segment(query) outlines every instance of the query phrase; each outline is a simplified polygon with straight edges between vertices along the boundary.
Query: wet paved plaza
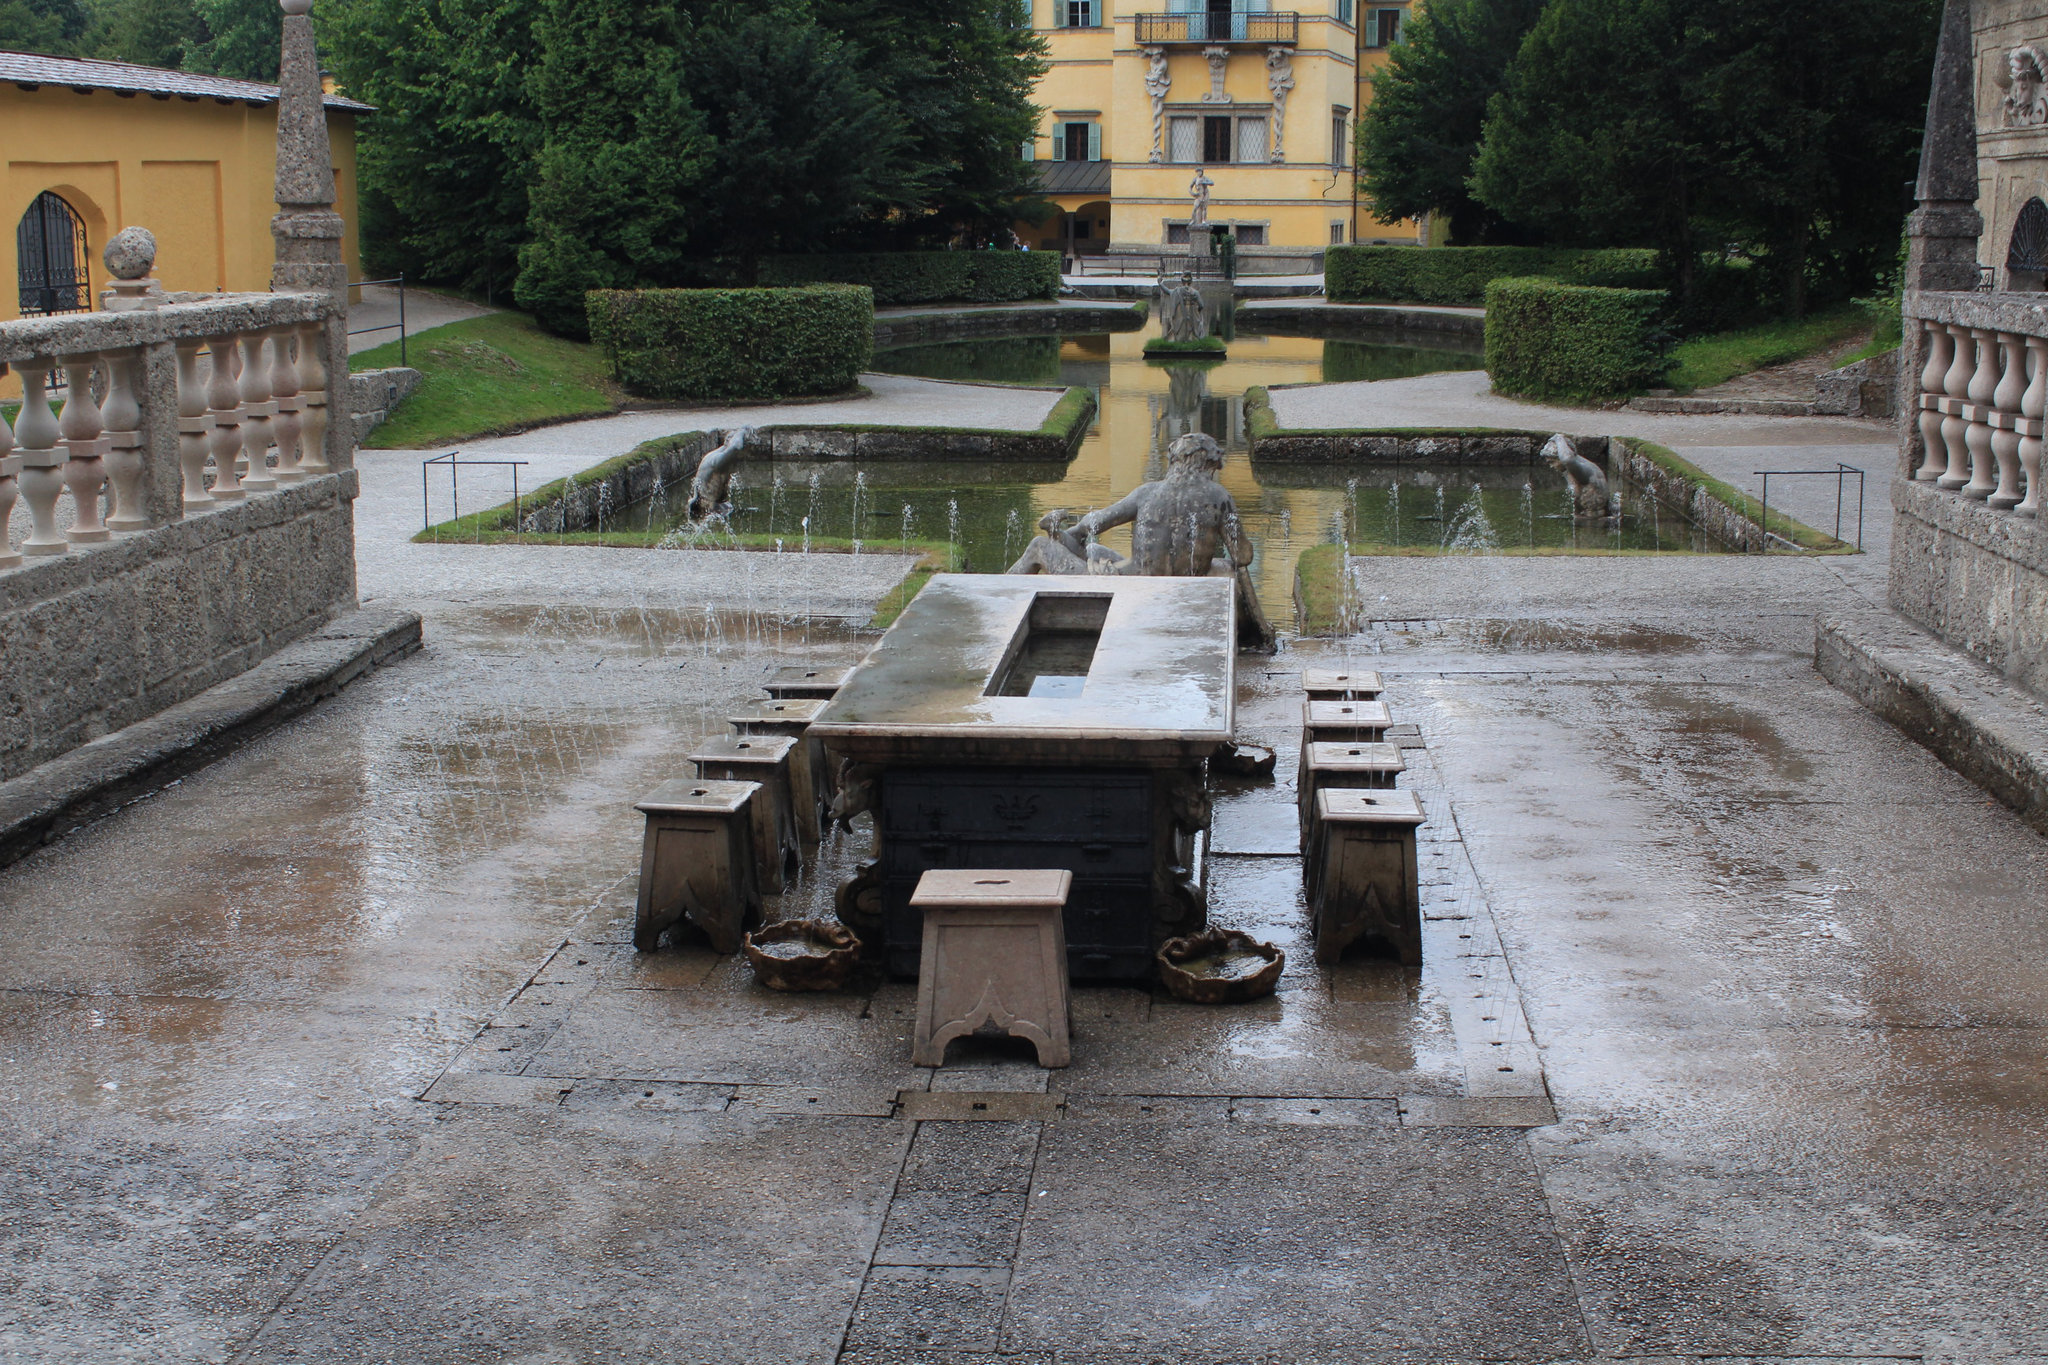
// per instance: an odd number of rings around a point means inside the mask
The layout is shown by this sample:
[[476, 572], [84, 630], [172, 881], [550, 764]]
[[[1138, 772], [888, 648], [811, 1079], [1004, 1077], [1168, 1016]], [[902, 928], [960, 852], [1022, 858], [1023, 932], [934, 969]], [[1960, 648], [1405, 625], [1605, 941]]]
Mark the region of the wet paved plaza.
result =
[[[640, 832], [632, 807], [779, 664], [852, 662], [873, 639], [856, 627], [902, 565], [688, 552], [365, 546], [364, 597], [412, 604], [427, 617], [427, 648], [224, 761], [0, 874], [0, 1359], [32, 1361], [577, 1362], [1321, 1362], [1699, 1357], [2047, 1357], [2048, 842], [1820, 679], [1810, 665], [1814, 611], [1882, 586], [1870, 563], [1734, 558], [1357, 561], [1369, 630], [1241, 662], [1240, 729], [1280, 750], [1280, 785], [1230, 787], [1219, 802], [1211, 872], [1213, 918], [1281, 943], [1289, 970], [1272, 1000], [1208, 1010], [1130, 989], [1077, 991], [1072, 1068], [1049, 1074], [992, 1045], [939, 1072], [909, 1065], [910, 984], [873, 980], [845, 995], [783, 997], [754, 988], [742, 963], [683, 946], [638, 955], [628, 941]], [[1425, 805], [1426, 966], [1418, 975], [1366, 959], [1318, 969], [1305, 938], [1289, 783], [1299, 668], [1341, 658], [1379, 668]], [[858, 849], [842, 834], [784, 909], [817, 907]], [[801, 592], [806, 614], [766, 610]]]

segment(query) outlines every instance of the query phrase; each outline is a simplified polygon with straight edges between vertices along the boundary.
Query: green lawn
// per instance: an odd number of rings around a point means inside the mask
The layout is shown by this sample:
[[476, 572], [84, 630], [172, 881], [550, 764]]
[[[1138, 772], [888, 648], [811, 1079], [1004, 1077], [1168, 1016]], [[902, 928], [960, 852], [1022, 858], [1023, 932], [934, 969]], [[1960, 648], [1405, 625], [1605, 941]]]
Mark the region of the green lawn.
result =
[[1734, 331], [1705, 335], [1683, 342], [1673, 349], [1668, 385], [1683, 394], [1718, 384], [1758, 369], [1806, 356], [1836, 345], [1870, 326], [1867, 313], [1851, 305], [1795, 320], [1778, 320]]
[[[571, 418], [609, 413], [619, 409], [623, 394], [611, 381], [608, 366], [595, 346], [545, 334], [523, 314], [498, 313], [434, 328], [407, 339], [408, 362], [424, 375], [420, 386], [364, 444], [374, 448], [427, 448]], [[361, 371], [399, 365], [399, 342], [393, 341], [351, 357], [351, 369]]]

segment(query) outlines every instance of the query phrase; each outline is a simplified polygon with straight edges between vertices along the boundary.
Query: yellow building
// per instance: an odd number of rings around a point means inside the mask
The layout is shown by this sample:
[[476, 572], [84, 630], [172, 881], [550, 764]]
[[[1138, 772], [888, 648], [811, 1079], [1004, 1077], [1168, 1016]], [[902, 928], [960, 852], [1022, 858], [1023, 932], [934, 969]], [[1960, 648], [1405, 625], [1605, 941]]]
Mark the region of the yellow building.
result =
[[[0, 51], [0, 223], [15, 227], [0, 234], [0, 278], [15, 284], [0, 290], [0, 318], [91, 309], [108, 280], [100, 255], [109, 234], [129, 225], [148, 228], [159, 243], [154, 275], [167, 291], [268, 290], [272, 271], [277, 86], [120, 63]], [[357, 275], [354, 121], [370, 106], [329, 94], [326, 105], [337, 185], [337, 209], [347, 226], [342, 249], [352, 278]]]
[[1383, 224], [1358, 205], [1352, 165], [1353, 116], [1369, 97], [1371, 73], [1400, 38], [1406, 5], [1356, 6], [1356, 0], [1310, 0], [1326, 7], [1322, 13], [1268, 10], [1264, 0], [1032, 0], [1034, 24], [1049, 40], [1050, 66], [1035, 95], [1046, 112], [1040, 135], [1024, 154], [1043, 163], [1041, 186], [1062, 213], [1043, 224], [1016, 229], [1025, 242], [1082, 256], [1119, 252], [1159, 255], [1187, 244], [1196, 172], [1210, 180], [1207, 220], [1233, 229], [1242, 252], [1308, 257], [1337, 241], [1416, 241], [1415, 224]]

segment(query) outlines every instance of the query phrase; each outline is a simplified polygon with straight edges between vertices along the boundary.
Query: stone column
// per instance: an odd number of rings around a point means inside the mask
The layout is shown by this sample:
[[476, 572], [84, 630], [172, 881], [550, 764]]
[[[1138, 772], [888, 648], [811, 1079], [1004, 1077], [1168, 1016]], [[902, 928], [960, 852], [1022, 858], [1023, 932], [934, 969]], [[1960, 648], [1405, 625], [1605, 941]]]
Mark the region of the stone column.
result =
[[[310, 11], [312, 0], [279, 0], [284, 11], [277, 132], [276, 198], [280, 211], [271, 223], [277, 256], [271, 280], [274, 291], [328, 292], [337, 309], [324, 325], [322, 350], [328, 375], [342, 378], [335, 391], [345, 393], [348, 369], [346, 332], [347, 272], [342, 256], [343, 219], [332, 209], [335, 201], [333, 165]], [[325, 462], [335, 470], [353, 467], [353, 422], [339, 419], [327, 424]]]

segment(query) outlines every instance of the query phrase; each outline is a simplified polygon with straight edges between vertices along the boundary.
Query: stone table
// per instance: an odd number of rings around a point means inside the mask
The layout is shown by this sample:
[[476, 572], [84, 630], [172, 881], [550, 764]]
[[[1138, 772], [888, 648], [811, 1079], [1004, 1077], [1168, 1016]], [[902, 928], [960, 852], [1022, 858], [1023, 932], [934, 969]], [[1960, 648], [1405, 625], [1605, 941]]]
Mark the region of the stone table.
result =
[[917, 972], [922, 920], [909, 901], [925, 870], [958, 868], [1065, 868], [1075, 876], [1064, 919], [1070, 969], [1076, 980], [1148, 980], [1158, 943], [1206, 924], [1206, 761], [1233, 734], [1235, 585], [1222, 578], [935, 575], [810, 726], [843, 769], [845, 807], [873, 811], [877, 856], [838, 892], [839, 913], [871, 942], [879, 934], [889, 971], [906, 978]]

